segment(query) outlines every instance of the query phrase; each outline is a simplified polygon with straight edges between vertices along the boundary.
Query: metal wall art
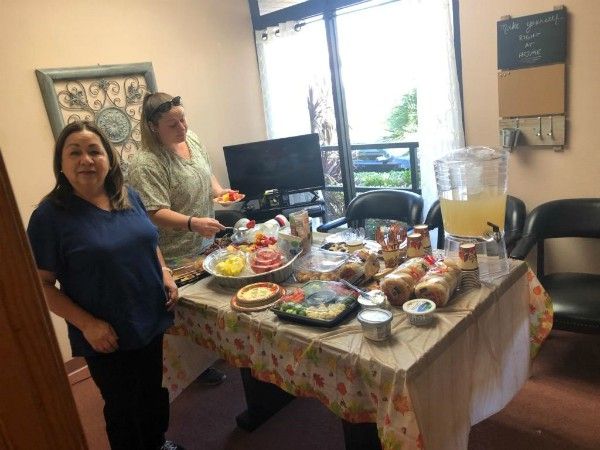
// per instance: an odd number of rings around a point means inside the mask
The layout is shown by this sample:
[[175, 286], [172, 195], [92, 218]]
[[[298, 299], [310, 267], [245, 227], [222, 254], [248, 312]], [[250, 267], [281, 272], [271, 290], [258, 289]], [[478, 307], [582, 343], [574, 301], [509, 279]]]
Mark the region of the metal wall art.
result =
[[149, 61], [144, 63], [36, 70], [36, 73], [54, 136], [58, 137], [65, 124], [80, 120], [93, 121], [102, 129], [119, 154], [124, 171], [126, 172], [129, 160], [140, 146], [141, 142], [140, 120], [144, 95], [148, 92], [156, 92], [156, 83], [152, 65]]

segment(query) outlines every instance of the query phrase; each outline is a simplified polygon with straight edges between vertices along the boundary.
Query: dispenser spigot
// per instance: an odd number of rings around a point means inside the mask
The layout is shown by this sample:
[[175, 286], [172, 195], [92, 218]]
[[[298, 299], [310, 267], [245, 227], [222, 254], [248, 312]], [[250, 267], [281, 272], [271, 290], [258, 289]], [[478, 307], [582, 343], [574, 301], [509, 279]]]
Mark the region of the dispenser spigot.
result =
[[492, 232], [488, 234], [497, 242], [500, 242], [502, 238], [502, 234], [499, 226], [495, 224], [488, 221], [487, 224], [488, 225], [492, 228]]

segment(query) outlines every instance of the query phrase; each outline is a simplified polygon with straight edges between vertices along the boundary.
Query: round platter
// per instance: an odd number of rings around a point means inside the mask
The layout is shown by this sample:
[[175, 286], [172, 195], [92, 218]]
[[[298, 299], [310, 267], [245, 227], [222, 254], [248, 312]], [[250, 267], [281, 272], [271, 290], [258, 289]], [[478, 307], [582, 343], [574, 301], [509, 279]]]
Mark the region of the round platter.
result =
[[242, 306], [237, 303], [237, 295], [232, 296], [230, 303], [232, 309], [239, 312], [256, 312], [266, 310], [272, 306], [280, 300], [281, 296], [285, 294], [285, 289], [281, 288], [280, 294], [273, 298], [269, 303], [254, 307], [248, 307]]
[[224, 276], [219, 274], [215, 269], [217, 262], [221, 260], [227, 253], [227, 249], [222, 249], [214, 252], [207, 256], [204, 262], [204, 270], [214, 277], [218, 284], [226, 288], [233, 288], [238, 289], [249, 284], [264, 281], [280, 284], [290, 277], [293, 271], [293, 263], [298, 255], [296, 255], [281, 267], [271, 271], [258, 274], [252, 274], [233, 276]]
[[[265, 303], [270, 303], [273, 299], [280, 298], [282, 287], [274, 283], [268, 282], [260, 282], [247, 285], [238, 290], [236, 294], [239, 306], [251, 307], [258, 306], [258, 303], [264, 304]], [[248, 304], [248, 302], [252, 303], [253, 301], [257, 303], [254, 305]]]

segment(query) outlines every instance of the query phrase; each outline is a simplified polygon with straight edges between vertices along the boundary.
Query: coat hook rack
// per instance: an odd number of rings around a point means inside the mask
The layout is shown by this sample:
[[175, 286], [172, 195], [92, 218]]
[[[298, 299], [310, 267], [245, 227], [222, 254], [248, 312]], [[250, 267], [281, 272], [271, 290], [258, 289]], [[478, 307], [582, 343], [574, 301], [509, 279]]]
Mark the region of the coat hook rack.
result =
[[510, 129], [519, 130], [518, 137], [514, 143], [514, 146], [522, 147], [527, 146], [551, 146], [557, 151], [562, 151], [565, 144], [565, 133], [566, 119], [564, 115], [547, 115], [543, 116], [503, 118], [499, 119], [499, 130]]

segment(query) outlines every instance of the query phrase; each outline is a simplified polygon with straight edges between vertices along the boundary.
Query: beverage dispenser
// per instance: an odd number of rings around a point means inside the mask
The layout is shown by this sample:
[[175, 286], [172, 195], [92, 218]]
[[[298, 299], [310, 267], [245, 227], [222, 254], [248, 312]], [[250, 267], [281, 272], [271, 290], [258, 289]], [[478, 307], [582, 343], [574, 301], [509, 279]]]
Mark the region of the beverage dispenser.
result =
[[486, 147], [468, 147], [451, 151], [433, 162], [445, 233], [445, 255], [457, 257], [460, 244], [472, 243], [476, 245], [480, 279], [490, 279], [507, 274], [509, 269], [504, 238], [504, 230], [506, 203], [508, 151]]

